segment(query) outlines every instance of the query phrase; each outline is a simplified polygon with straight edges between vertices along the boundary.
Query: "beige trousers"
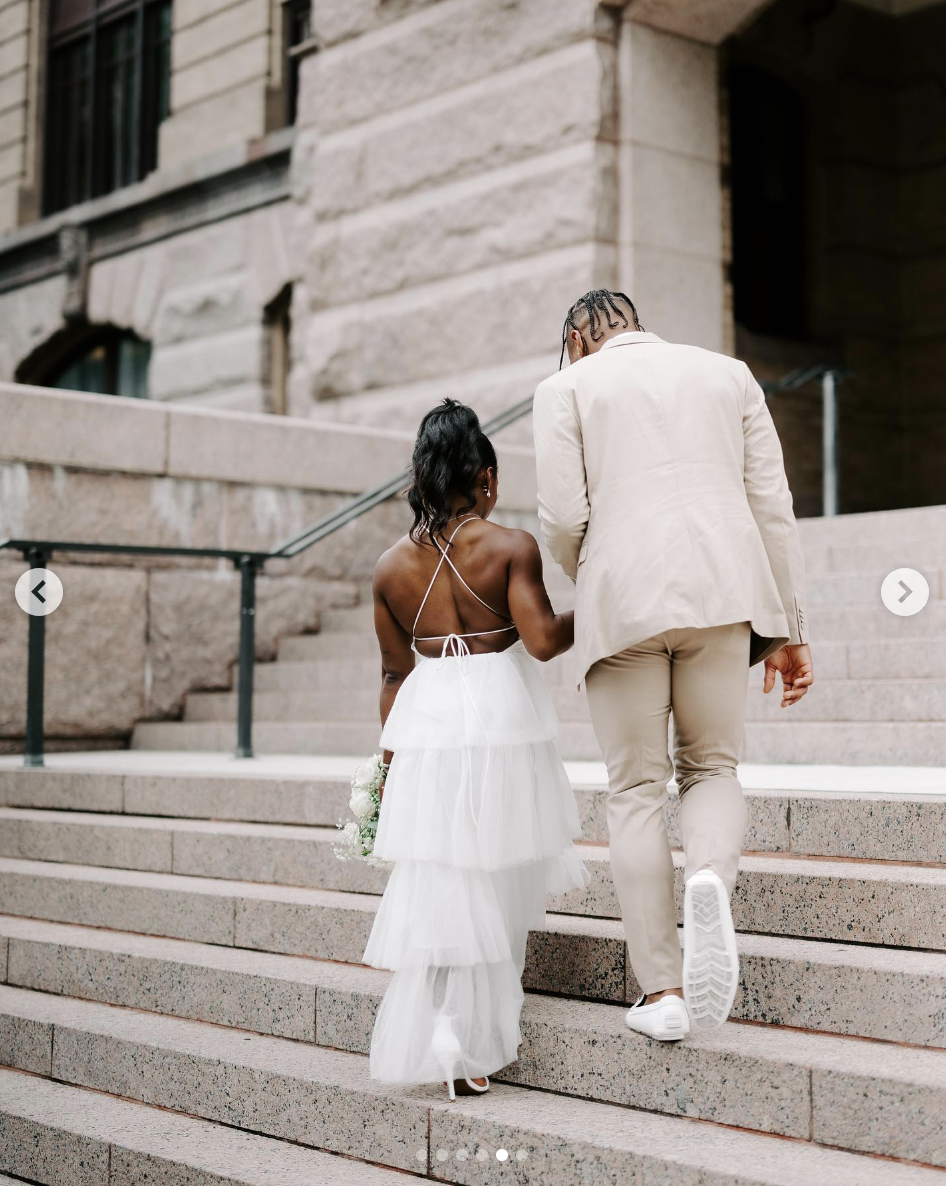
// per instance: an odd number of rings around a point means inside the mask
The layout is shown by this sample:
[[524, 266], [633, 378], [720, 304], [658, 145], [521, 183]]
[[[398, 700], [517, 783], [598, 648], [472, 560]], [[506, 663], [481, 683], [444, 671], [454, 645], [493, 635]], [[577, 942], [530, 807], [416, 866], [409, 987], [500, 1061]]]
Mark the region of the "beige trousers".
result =
[[[668, 782], [675, 771], [680, 797], [680, 831], [686, 859], [685, 877], [706, 866], [716, 872], [732, 894], [748, 815], [736, 770], [744, 725], [751, 626], [745, 622], [710, 628], [686, 628], [667, 631], [592, 665], [585, 680], [594, 728], [608, 768], [609, 790], [607, 809], [612, 873], [621, 908], [631, 965], [643, 992], [650, 993], [682, 985], [682, 970], [674, 898], [674, 869], [664, 816]], [[673, 711], [673, 764], [668, 753], [668, 718]]]

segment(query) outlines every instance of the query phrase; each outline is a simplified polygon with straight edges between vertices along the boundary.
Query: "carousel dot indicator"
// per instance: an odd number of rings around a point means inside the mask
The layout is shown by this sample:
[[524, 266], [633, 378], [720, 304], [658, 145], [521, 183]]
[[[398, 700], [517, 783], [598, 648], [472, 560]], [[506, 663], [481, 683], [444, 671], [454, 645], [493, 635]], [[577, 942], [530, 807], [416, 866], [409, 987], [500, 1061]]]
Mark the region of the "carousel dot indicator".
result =
[[509, 1154], [507, 1150], [503, 1148], [499, 1148], [496, 1153], [496, 1157], [500, 1162], [504, 1162], [509, 1159]]
[[528, 1158], [529, 1154], [528, 1150], [520, 1148], [515, 1155], [517, 1160], [521, 1162], [525, 1161]]
[[422, 1148], [418, 1148], [416, 1152], [415, 1157], [418, 1162], [425, 1162], [427, 1157], [426, 1149]]
[[449, 1150], [442, 1148], [437, 1150], [436, 1155], [438, 1160], [442, 1161], [446, 1161], [449, 1156]]

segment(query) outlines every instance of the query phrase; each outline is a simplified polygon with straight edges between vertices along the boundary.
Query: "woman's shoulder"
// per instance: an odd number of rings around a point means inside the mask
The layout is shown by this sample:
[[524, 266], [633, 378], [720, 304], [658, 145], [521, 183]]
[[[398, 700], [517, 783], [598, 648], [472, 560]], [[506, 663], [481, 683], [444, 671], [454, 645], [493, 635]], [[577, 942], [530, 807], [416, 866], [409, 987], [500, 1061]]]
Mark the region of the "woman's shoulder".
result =
[[377, 560], [374, 571], [374, 582], [376, 587], [381, 583], [392, 577], [396, 578], [399, 572], [403, 572], [404, 566], [415, 560], [422, 548], [421, 544], [412, 539], [409, 534], [405, 534], [383, 553]]

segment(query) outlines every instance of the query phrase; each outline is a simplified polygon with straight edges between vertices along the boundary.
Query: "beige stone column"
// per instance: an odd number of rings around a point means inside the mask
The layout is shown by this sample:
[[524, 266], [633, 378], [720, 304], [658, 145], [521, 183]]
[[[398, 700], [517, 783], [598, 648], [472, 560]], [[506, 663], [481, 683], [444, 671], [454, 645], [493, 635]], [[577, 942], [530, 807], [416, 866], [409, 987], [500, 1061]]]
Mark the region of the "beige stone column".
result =
[[588, 287], [617, 284], [616, 69], [620, 11], [588, 0], [549, 4], [544, 0], [449, 0], [398, 6], [323, 0], [314, 8], [320, 51], [302, 63], [302, 109], [293, 163], [299, 250], [303, 278], [293, 309], [294, 341], [291, 398], [293, 411], [409, 426], [444, 395], [457, 396], [488, 414], [529, 395], [537, 382], [558, 365], [561, 325], [568, 306]]
[[634, 298], [645, 327], [669, 339], [721, 350], [729, 346], [724, 328], [724, 263], [723, 206], [721, 198], [719, 97], [716, 47], [642, 24], [633, 19], [634, 5], [626, 13], [621, 32], [619, 54], [620, 104], [620, 286]]

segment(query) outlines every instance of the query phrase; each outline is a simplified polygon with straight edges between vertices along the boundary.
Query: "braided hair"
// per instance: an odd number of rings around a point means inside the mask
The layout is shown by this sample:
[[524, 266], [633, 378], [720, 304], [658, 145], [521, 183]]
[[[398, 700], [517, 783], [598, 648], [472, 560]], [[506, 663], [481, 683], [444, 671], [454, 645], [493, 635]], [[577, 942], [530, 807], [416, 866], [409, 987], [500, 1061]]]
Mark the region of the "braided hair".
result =
[[603, 332], [601, 328], [602, 321], [606, 320], [608, 327], [612, 329], [619, 325], [619, 320], [612, 320], [612, 313], [628, 328], [630, 324], [626, 313], [618, 307], [617, 301], [623, 301], [629, 308], [633, 317], [635, 330], [643, 331], [635, 306], [628, 296], [622, 292], [613, 292], [606, 289], [590, 290], [577, 300], [568, 311], [563, 327], [560, 361], [560, 370], [563, 363], [569, 329], [579, 330], [578, 322], [579, 316], [583, 313], [587, 316], [590, 324], [589, 332], [593, 341], [598, 341]]
[[[476, 503], [475, 488], [479, 474], [488, 467], [497, 472], [497, 459], [492, 443], [482, 431], [478, 417], [473, 409], [453, 399], [447, 398], [423, 417], [415, 441], [407, 500], [414, 516], [410, 537], [420, 543], [426, 533], [432, 537], [442, 532], [451, 518], [473, 509]], [[451, 499], [459, 494], [467, 501], [454, 512]]]

